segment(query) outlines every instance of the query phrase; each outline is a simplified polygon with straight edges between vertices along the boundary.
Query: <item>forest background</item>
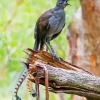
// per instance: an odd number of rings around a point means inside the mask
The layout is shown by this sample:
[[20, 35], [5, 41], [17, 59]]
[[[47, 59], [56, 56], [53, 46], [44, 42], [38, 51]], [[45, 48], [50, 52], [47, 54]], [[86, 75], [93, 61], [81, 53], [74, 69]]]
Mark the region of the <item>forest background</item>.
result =
[[[49, 9], [54, 7], [56, 3], [57, 0], [0, 0], [0, 100], [11, 100], [14, 87], [18, 79], [18, 75], [19, 77], [23, 68], [22, 63], [21, 65], [20, 60], [24, 60], [25, 61], [27, 57], [23, 50], [29, 48], [33, 48], [34, 44], [34, 30], [35, 24], [39, 16], [44, 12]], [[59, 56], [66, 60], [67, 60], [68, 54], [68, 46], [66, 34], [67, 28], [72, 18], [80, 4], [79, 0], [70, 0], [69, 3], [71, 6], [66, 7], [65, 11], [66, 13], [66, 25], [59, 37], [57, 37], [53, 42], [52, 40], [52, 44], [56, 51]], [[20, 90], [19, 95], [21, 95], [22, 98], [26, 98], [26, 100], [35, 100], [31, 96], [26, 90], [27, 90], [25, 84], [26, 83], [24, 83]], [[58, 100], [59, 96], [52, 93], [50, 93], [50, 100]], [[45, 92], [44, 87], [41, 86], [41, 100], [44, 100]], [[69, 99], [70, 100], [70, 95], [66, 95], [66, 99], [68, 100]]]

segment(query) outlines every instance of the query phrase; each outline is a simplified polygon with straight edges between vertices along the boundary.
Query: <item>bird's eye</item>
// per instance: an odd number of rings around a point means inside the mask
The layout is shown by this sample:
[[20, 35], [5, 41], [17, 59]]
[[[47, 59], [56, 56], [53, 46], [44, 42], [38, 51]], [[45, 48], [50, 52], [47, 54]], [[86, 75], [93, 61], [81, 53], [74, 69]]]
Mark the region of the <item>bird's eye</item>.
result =
[[66, 5], [67, 3], [67, 1], [65, 1], [62, 3]]
[[62, 1], [61, 1], [58, 3], [62, 4]]

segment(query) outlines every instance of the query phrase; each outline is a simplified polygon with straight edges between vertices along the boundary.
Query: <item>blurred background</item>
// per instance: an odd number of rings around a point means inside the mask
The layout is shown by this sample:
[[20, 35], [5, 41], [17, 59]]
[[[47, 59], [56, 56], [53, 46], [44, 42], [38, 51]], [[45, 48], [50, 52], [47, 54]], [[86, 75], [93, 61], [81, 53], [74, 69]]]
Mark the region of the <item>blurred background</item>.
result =
[[[33, 33], [34, 35], [34, 30], [35, 24], [38, 18], [42, 13], [50, 8], [53, 8], [55, 5], [57, 0], [0, 0], [0, 100], [11, 100], [14, 87], [15, 86], [18, 79], [18, 76], [20, 76], [21, 71], [23, 68], [22, 63], [21, 65], [20, 60], [24, 60], [25, 61], [27, 56], [26, 55], [23, 51], [25, 49], [29, 48], [33, 48], [34, 44], [34, 38]], [[69, 0], [69, 3], [71, 6], [66, 7], [65, 11], [66, 13], [66, 25], [59, 37], [57, 37], [53, 42], [52, 40], [52, 44], [56, 51], [58, 55], [66, 60], [67, 60], [68, 53], [68, 49], [66, 33], [67, 27], [70, 22], [72, 17], [77, 9], [80, 5], [80, 4], [79, 0]], [[35, 100], [35, 98], [32, 98], [30, 94], [28, 93], [26, 88], [25, 83], [21, 86], [21, 87], [18, 94], [24, 100]], [[60, 100], [59, 97], [59, 95], [51, 93], [50, 94], [50, 100]], [[45, 96], [45, 92], [44, 87], [41, 86], [41, 100], [44, 100]], [[70, 100], [70, 95], [67, 95], [66, 93], [66, 100]]]

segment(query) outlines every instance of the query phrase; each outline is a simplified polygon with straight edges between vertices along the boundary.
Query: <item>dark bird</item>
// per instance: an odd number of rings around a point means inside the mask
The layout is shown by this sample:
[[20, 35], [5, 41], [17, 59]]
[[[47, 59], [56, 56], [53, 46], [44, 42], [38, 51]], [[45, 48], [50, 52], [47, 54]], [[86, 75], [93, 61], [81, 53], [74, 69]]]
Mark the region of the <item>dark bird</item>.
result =
[[32, 49], [37, 50], [42, 50], [45, 43], [46, 47], [46, 51], [48, 51], [48, 49], [51, 53], [53, 57], [53, 59], [61, 60], [59, 58], [55, 53], [53, 48], [52, 47], [50, 43], [50, 41], [56, 38], [61, 32], [65, 25], [65, 13], [64, 9], [68, 4], [69, 6], [68, 1], [69, 0], [58, 0], [55, 7], [51, 9], [50, 9], [42, 14], [37, 21], [35, 26], [35, 30], [34, 35], [35, 41], [34, 48]]

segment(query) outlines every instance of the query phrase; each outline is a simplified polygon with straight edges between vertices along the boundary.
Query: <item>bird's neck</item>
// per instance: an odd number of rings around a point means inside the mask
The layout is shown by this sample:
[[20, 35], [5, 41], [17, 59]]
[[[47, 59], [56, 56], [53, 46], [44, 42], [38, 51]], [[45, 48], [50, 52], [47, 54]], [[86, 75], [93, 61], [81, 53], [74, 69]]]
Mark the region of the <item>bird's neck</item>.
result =
[[63, 10], [65, 10], [58, 5], [55, 5], [57, 6], [53, 9], [57, 10], [61, 10], [59, 9]]

